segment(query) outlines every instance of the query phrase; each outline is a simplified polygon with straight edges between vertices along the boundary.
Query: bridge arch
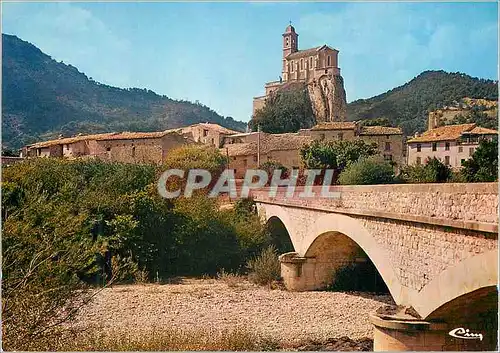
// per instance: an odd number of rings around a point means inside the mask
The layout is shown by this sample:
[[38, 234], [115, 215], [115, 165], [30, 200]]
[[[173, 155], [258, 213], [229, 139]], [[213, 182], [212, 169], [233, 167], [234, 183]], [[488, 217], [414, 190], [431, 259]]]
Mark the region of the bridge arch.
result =
[[389, 254], [377, 244], [374, 238], [359, 220], [342, 214], [326, 213], [315, 220], [303, 240], [301, 250], [301, 254], [307, 257], [314, 248], [316, 243], [328, 235], [332, 241], [339, 240], [347, 247], [353, 248], [354, 243], [360, 247], [374, 265], [381, 276], [394, 300], [399, 303], [402, 292], [402, 287], [391, 263]]
[[423, 318], [431, 319], [438, 318], [446, 312], [451, 303], [459, 301], [462, 298], [466, 298], [471, 296], [476, 297], [473, 293], [497, 291], [498, 279], [498, 251], [495, 249], [482, 254], [471, 257], [441, 272], [439, 276], [425, 286], [412, 301], [414, 307]]
[[293, 223], [286, 209], [278, 205], [266, 204], [263, 211], [265, 222], [275, 217], [283, 223], [291, 238], [296, 253], [301, 257], [306, 257], [311, 255], [316, 246], [321, 246], [323, 242], [330, 243], [334, 238], [341, 239], [345, 245], [353, 250], [354, 244], [360, 247], [377, 269], [394, 300], [399, 304], [403, 298], [407, 297], [406, 293], [403, 289], [389, 259], [389, 254], [377, 244], [375, 240], [359, 220], [345, 215], [332, 213], [323, 213], [312, 222], [306, 222], [309, 224], [301, 224]]

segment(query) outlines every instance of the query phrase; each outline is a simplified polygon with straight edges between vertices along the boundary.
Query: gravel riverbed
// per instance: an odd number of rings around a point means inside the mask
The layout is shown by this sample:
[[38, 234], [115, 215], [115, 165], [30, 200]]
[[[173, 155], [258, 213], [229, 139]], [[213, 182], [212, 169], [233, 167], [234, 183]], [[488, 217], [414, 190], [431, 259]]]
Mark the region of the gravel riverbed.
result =
[[236, 286], [230, 286], [223, 281], [207, 279], [201, 280], [185, 279], [178, 284], [119, 285], [104, 289], [95, 298], [79, 315], [75, 325], [82, 327], [100, 325], [103, 329], [118, 330], [139, 333], [144, 330], [158, 329], [164, 327], [188, 330], [207, 329], [228, 330], [239, 327], [253, 331], [291, 345], [312, 340], [322, 342], [346, 336], [354, 340], [373, 337], [373, 329], [367, 315], [385, 304], [392, 304], [391, 295], [378, 295], [366, 293], [327, 292], [323, 291], [307, 292], [293, 292], [256, 286], [242, 279]]

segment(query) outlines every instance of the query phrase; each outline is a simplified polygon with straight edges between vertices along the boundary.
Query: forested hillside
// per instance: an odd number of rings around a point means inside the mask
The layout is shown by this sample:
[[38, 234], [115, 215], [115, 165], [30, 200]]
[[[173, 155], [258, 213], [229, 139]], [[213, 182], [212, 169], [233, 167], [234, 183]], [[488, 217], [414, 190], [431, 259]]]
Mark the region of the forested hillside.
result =
[[216, 123], [235, 130], [245, 130], [246, 124], [227, 117], [223, 117], [204, 105], [171, 99], [166, 96], [161, 96], [150, 90], [137, 88], [123, 89], [101, 84], [93, 80], [74, 67], [54, 60], [31, 44], [11, 35], [2, 34], [2, 67], [3, 71], [2, 104], [2, 143], [4, 147], [16, 148], [41, 139], [56, 137], [60, 134], [67, 136], [78, 133], [92, 133], [116, 131], [153, 131], [178, 127], [200, 122], [209, 122]]
[[464, 97], [498, 100], [498, 89], [497, 82], [490, 80], [475, 78], [462, 73], [448, 73], [444, 71], [425, 71], [407, 83], [375, 97], [357, 100], [348, 104], [348, 119], [352, 121], [368, 119], [385, 118], [394, 126], [401, 126], [406, 134], [412, 134], [417, 131], [425, 130], [428, 112], [450, 105], [455, 101], [459, 101]]

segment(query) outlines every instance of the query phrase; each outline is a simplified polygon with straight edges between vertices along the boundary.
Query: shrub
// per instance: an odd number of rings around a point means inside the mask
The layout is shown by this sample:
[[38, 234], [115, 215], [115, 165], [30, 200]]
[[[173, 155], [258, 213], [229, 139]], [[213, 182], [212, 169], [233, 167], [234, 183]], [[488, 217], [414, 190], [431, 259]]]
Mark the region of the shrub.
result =
[[412, 183], [438, 183], [447, 182], [451, 178], [452, 174], [451, 168], [443, 163], [435, 157], [433, 158], [428, 158], [425, 165], [410, 165], [403, 168], [399, 176], [399, 179], [405, 182]]
[[283, 179], [288, 178], [289, 174], [289, 170], [279, 162], [277, 161], [266, 161], [260, 165], [260, 169], [265, 170], [268, 176], [268, 181], [265, 185], [270, 185], [275, 170], [280, 170], [281, 172], [281, 178]]
[[374, 157], [363, 158], [352, 164], [343, 171], [341, 173], [339, 177], [339, 183], [343, 185], [360, 185], [383, 184], [393, 183], [395, 178], [393, 168], [390, 164], [378, 156]]
[[471, 159], [467, 160], [463, 163], [462, 174], [467, 182], [490, 182], [498, 180], [498, 141], [494, 140], [495, 141], [481, 141], [479, 146], [474, 153]]
[[255, 258], [251, 260], [249, 260], [247, 266], [250, 272], [249, 275], [249, 280], [256, 284], [263, 285], [269, 285], [273, 282], [280, 279], [280, 274], [281, 270], [280, 265], [278, 258], [278, 254], [274, 246], [269, 246], [261, 252], [261, 254]]

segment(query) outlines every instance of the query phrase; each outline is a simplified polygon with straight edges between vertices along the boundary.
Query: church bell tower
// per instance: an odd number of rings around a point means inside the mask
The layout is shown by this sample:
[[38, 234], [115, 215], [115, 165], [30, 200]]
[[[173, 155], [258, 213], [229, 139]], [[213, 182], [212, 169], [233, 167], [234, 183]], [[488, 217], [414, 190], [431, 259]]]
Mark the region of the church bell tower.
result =
[[295, 31], [295, 28], [290, 24], [286, 27], [285, 32], [282, 36], [283, 36], [283, 47], [282, 70], [282, 74], [284, 82], [289, 80], [289, 69], [287, 66], [287, 62], [286, 58], [289, 54], [294, 53], [298, 51], [298, 35]]

